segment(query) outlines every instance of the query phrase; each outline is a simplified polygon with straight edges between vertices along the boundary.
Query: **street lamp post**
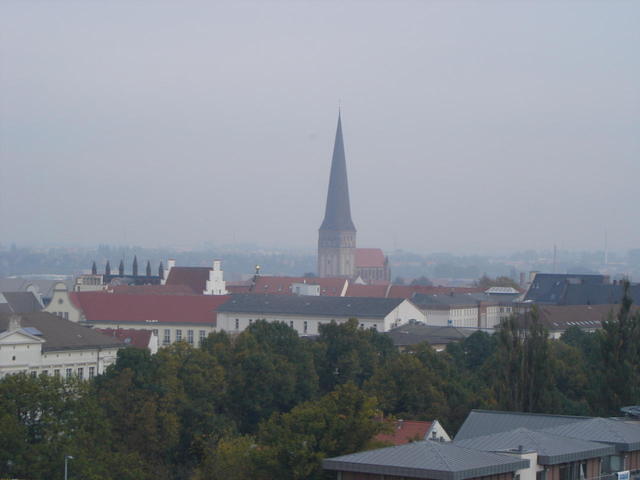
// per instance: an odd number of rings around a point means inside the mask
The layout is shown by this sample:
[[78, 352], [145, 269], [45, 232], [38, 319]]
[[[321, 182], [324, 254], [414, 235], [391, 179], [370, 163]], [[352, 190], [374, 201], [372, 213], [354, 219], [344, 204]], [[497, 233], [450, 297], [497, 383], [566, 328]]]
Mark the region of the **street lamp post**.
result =
[[64, 461], [65, 459], [64, 466], [64, 480], [68, 480], [68, 460], [71, 460], [75, 457], [69, 455], [65, 455]]

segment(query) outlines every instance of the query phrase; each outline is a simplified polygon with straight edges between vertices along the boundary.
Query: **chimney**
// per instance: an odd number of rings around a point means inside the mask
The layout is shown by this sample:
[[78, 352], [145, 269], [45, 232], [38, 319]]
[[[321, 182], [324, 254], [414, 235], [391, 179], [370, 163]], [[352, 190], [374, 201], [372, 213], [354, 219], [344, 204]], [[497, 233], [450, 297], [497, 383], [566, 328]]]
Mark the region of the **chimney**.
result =
[[19, 315], [11, 315], [9, 318], [8, 327], [8, 331], [16, 331], [21, 329], [21, 316]]

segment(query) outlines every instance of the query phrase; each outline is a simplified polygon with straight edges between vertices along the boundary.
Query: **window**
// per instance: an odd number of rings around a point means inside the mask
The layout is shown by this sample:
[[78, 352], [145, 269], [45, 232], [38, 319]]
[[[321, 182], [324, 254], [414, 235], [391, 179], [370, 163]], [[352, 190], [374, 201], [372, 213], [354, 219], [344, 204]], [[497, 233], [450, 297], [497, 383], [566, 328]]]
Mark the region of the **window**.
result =
[[171, 333], [170, 329], [164, 329], [164, 332], [163, 345], [167, 345], [170, 344], [171, 340]]
[[292, 321], [290, 321], [289, 324], [290, 327], [293, 328], [294, 328], [294, 322]]
[[308, 322], [306, 321], [304, 321], [303, 325], [303, 329], [304, 333], [307, 333], [308, 329]]
[[72, 377], [72, 368], [67, 368], [66, 371], [66, 378], [69, 379]]
[[84, 379], [84, 369], [81, 367], [80, 366], [77, 370], [77, 375], [79, 379]]
[[95, 374], [95, 367], [89, 367], [88, 373], [89, 379], [90, 379], [94, 378]]
[[546, 470], [541, 470], [536, 473], [536, 480], [546, 480]]
[[176, 332], [176, 341], [181, 341], [182, 339], [182, 331], [181, 329], [177, 329]]
[[55, 377], [59, 377], [60, 375], [60, 370], [58, 369], [54, 369], [54, 375]]
[[34, 370], [35, 371], [31, 371], [30, 374], [31, 377], [34, 378], [37, 376], [37, 372]]
[[64, 312], [63, 315], [64, 319], [67, 320], [69, 319], [69, 315], [68, 312]]
[[48, 370], [44, 370], [43, 369], [42, 374], [47, 375], [48, 375]]
[[194, 343], [194, 331], [192, 330], [188, 330], [187, 335], [187, 340], [190, 345], [193, 345]]
[[206, 331], [204, 330], [200, 330], [199, 333], [199, 344], [201, 345], [206, 338]]
[[376, 324], [373, 325], [374, 330], [377, 330], [378, 329], [378, 325]]
[[253, 319], [249, 319], [249, 324], [250, 326], [253, 322]]

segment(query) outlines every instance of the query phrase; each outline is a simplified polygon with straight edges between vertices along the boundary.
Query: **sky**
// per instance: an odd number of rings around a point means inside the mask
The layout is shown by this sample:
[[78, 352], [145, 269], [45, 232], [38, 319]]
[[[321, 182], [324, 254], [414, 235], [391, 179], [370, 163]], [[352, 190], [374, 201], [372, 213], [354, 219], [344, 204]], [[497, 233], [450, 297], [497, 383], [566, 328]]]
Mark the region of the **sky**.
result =
[[190, 247], [244, 243], [314, 250], [324, 209], [337, 116], [341, 107], [353, 219], [358, 231], [358, 246], [428, 252], [490, 253], [527, 249], [602, 249], [606, 232], [610, 250], [640, 248], [640, 222], [637, 215], [640, 144], [640, 1], [460, 1], [235, 1], [3, 0], [0, 4], [0, 244], [77, 245], [105, 244]]

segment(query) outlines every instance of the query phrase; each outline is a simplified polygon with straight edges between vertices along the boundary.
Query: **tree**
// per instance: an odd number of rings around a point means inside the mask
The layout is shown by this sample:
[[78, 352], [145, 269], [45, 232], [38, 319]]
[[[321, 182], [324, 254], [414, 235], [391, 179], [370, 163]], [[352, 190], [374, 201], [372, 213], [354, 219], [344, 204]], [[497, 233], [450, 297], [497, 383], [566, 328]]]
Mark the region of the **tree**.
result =
[[484, 290], [488, 289], [492, 287], [510, 287], [518, 290], [519, 286], [514, 280], [509, 277], [505, 276], [499, 276], [494, 279], [485, 274], [474, 282], [474, 287], [475, 286]]
[[538, 309], [534, 307], [532, 311], [520, 318], [511, 317], [501, 322], [497, 335], [497, 347], [492, 359], [491, 369], [496, 374], [493, 382], [497, 400], [501, 408], [508, 410], [531, 412], [542, 412], [551, 407], [553, 392], [553, 374], [548, 359], [549, 353], [548, 332], [539, 320]]
[[610, 414], [617, 413], [619, 408], [626, 405], [636, 405], [640, 392], [640, 375], [638, 369], [640, 338], [640, 313], [631, 311], [632, 301], [629, 291], [630, 283], [626, 280], [623, 284], [623, 296], [619, 310], [615, 316], [611, 313], [607, 320], [603, 322], [603, 327], [599, 334], [602, 357], [602, 369], [604, 377], [601, 394], [601, 405]]
[[321, 459], [361, 451], [372, 438], [383, 429], [382, 423], [376, 420], [377, 411], [375, 399], [366, 395], [353, 384], [349, 383], [338, 387], [331, 393], [318, 400], [301, 404], [288, 413], [277, 413], [261, 425], [257, 437], [261, 454], [258, 460], [258, 470], [270, 478], [298, 480], [307, 479], [318, 479], [322, 477]]
[[412, 279], [411, 285], [414, 286], [431, 286], [434, 284], [425, 276], [421, 276], [417, 278], [413, 280]]

